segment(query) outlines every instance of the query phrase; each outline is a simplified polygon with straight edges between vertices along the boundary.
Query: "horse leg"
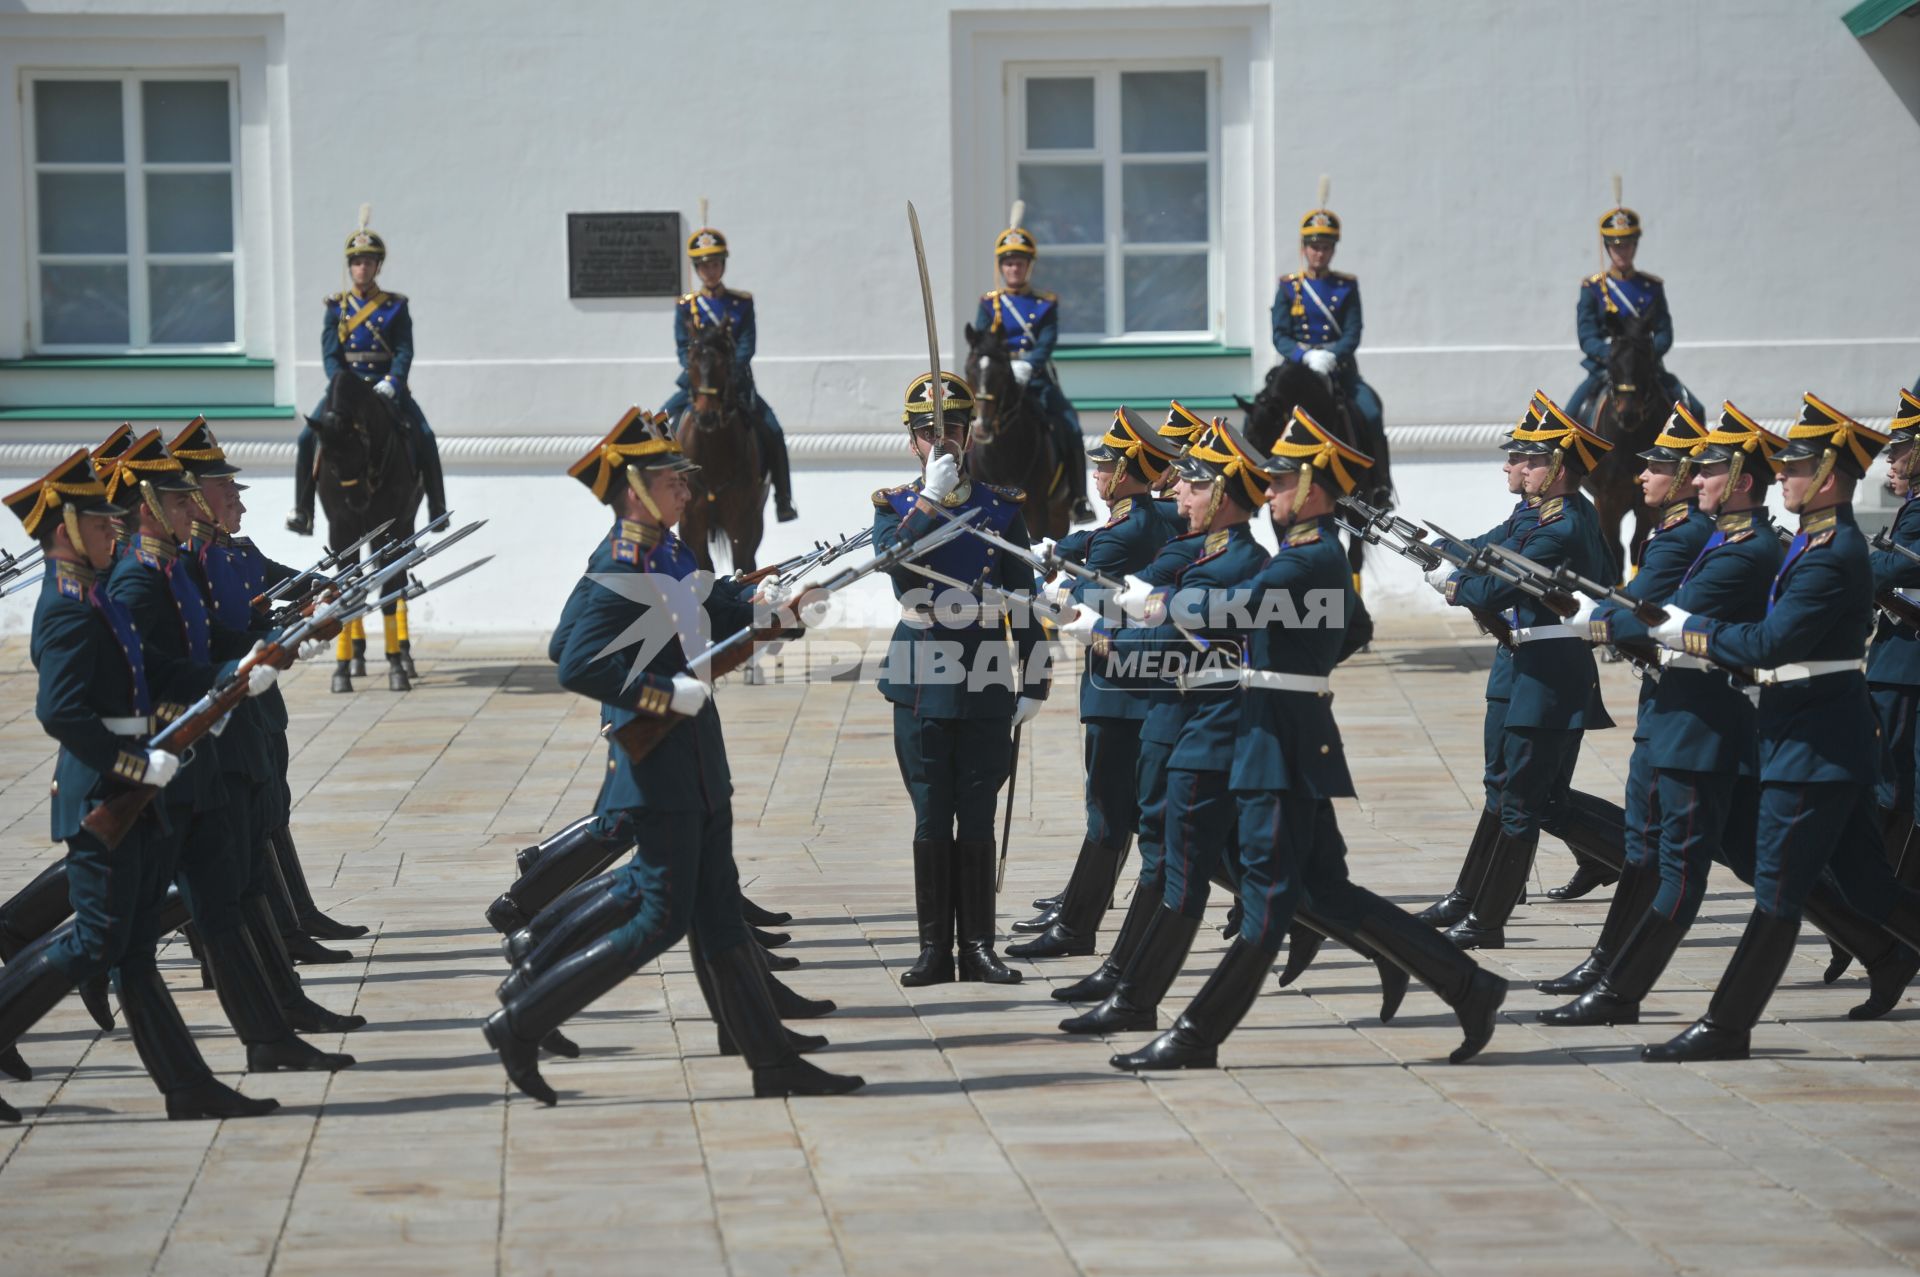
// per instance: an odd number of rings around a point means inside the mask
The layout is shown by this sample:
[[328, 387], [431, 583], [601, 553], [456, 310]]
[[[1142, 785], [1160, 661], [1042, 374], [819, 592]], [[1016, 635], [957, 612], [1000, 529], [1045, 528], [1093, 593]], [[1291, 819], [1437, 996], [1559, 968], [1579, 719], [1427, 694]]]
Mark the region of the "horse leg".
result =
[[401, 664], [409, 678], [417, 678], [418, 674], [411, 653], [408, 608], [406, 599], [397, 600], [395, 613], [392, 619], [398, 642], [398, 648]]
[[364, 677], [368, 673], [365, 657], [366, 651], [365, 620], [357, 617], [347, 627], [351, 641], [352, 674], [357, 677]]
[[331, 690], [336, 693], [349, 693], [354, 690], [351, 669], [352, 643], [350, 633], [353, 622], [349, 623], [341, 629], [336, 637], [336, 665], [331, 684]]
[[389, 690], [397, 692], [411, 691], [411, 684], [407, 670], [401, 655], [398, 602], [388, 604], [382, 609], [384, 646], [388, 667]]

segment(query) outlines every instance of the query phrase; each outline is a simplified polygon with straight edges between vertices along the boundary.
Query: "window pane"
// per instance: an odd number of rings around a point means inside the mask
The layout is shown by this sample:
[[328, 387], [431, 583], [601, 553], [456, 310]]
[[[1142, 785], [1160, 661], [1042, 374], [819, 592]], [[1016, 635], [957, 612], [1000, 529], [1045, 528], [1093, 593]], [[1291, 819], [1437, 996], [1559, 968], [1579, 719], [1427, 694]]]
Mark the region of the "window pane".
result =
[[42, 341], [49, 344], [91, 344], [124, 345], [129, 342], [127, 268], [123, 265], [45, 265], [41, 266]]
[[1122, 151], [1128, 153], [1203, 152], [1208, 149], [1206, 133], [1207, 112], [1205, 71], [1179, 72], [1123, 72], [1121, 78]]
[[146, 177], [148, 250], [157, 253], [192, 252], [227, 252], [233, 249], [233, 236], [230, 174], [159, 174]]
[[1035, 273], [1035, 287], [1054, 293], [1059, 297], [1060, 331], [1066, 333], [1105, 335], [1107, 326], [1106, 309], [1105, 254], [1042, 257]]
[[234, 341], [234, 292], [232, 267], [225, 264], [213, 265], [154, 265], [149, 267], [149, 303], [151, 339], [154, 344], [210, 344]]
[[120, 162], [124, 154], [122, 122], [121, 85], [116, 81], [38, 81], [35, 83], [35, 159], [40, 162]]
[[1209, 238], [1207, 165], [1203, 163], [1141, 163], [1124, 165], [1122, 173], [1124, 237], [1128, 243], [1206, 242]]
[[1129, 254], [1124, 261], [1125, 327], [1128, 332], [1175, 331], [1202, 331], [1207, 329], [1207, 256], [1202, 252], [1176, 254]]
[[40, 173], [38, 180], [38, 241], [42, 253], [123, 253], [127, 251], [125, 177], [117, 173]]
[[1031, 78], [1026, 81], [1026, 146], [1028, 150], [1091, 149], [1095, 144], [1094, 101], [1094, 80], [1089, 77]]
[[1049, 244], [1097, 244], [1105, 241], [1104, 196], [1101, 165], [1021, 164], [1018, 177], [1018, 197], [1026, 202], [1026, 227], [1037, 237], [1042, 253]]
[[227, 83], [223, 81], [162, 81], [143, 81], [142, 86], [144, 157], [147, 162], [226, 162], [231, 158]]

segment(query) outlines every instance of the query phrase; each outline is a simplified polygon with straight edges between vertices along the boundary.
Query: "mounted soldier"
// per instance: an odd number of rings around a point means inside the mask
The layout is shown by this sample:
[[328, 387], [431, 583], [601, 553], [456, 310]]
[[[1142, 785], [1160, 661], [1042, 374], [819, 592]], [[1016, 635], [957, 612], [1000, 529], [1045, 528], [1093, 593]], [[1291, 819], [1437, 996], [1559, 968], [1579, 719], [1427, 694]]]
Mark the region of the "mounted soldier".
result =
[[[381, 289], [376, 282], [387, 252], [382, 237], [369, 228], [370, 205], [361, 205], [359, 225], [346, 241], [345, 255], [352, 288], [328, 297], [321, 339], [322, 361], [329, 388], [310, 418], [317, 419], [328, 413], [334, 379], [349, 372], [368, 384], [395, 409], [395, 416], [405, 425], [408, 451], [423, 484], [431, 517], [438, 517], [446, 508], [441, 464], [436, 440], [416, 400], [411, 395], [408, 378], [414, 355], [410, 309], [406, 295]], [[302, 535], [312, 535], [317, 434], [310, 423], [299, 435], [295, 467], [296, 505], [285, 522], [288, 529]]]
[[1358, 372], [1356, 354], [1362, 339], [1362, 312], [1357, 277], [1329, 269], [1341, 235], [1341, 219], [1325, 206], [1330, 187], [1326, 178], [1320, 179], [1319, 206], [1307, 212], [1300, 223], [1302, 269], [1280, 279], [1271, 311], [1273, 344], [1283, 359], [1310, 368], [1346, 399], [1360, 419], [1354, 423], [1363, 452], [1381, 457], [1384, 440], [1383, 407], [1377, 394]]
[[1654, 398], [1664, 405], [1682, 400], [1696, 420], [1705, 415], [1699, 402], [1662, 363], [1675, 338], [1662, 278], [1636, 269], [1635, 261], [1643, 227], [1638, 213], [1620, 204], [1619, 177], [1614, 178], [1615, 205], [1602, 216], [1599, 226], [1607, 268], [1582, 280], [1576, 314], [1577, 335], [1587, 376], [1566, 403], [1566, 414], [1585, 426], [1595, 424], [1599, 393], [1610, 386], [1609, 369], [1614, 360], [1616, 339], [1649, 341], [1651, 369], [1659, 385]]

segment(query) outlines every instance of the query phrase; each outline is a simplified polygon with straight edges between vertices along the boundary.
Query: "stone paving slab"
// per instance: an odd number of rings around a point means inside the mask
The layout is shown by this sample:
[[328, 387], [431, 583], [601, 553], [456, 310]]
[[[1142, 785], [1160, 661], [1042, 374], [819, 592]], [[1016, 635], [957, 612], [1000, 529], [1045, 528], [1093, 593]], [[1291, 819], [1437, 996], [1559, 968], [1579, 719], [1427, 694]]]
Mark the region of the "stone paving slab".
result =
[[[512, 1092], [477, 1030], [504, 966], [480, 911], [512, 877], [512, 851], [589, 810], [605, 764], [593, 707], [557, 690], [539, 636], [426, 637], [416, 691], [329, 695], [324, 664], [290, 674], [296, 838], [323, 908], [375, 928], [347, 965], [304, 970], [312, 997], [368, 1016], [367, 1029], [320, 1045], [354, 1052], [360, 1065], [336, 1076], [245, 1076], [243, 1054], [176, 937], [161, 964], [212, 1067], [242, 1089], [283, 1101], [271, 1119], [169, 1124], [123, 1030], [104, 1034], [69, 1000], [22, 1042], [37, 1077], [3, 1092], [29, 1119], [0, 1131], [0, 1273], [328, 1274], [451, 1273], [897, 1274], [901, 1272], [1364, 1274], [1882, 1273], [1912, 1271], [1920, 1253], [1920, 1022], [1912, 1003], [1871, 1025], [1845, 1019], [1864, 981], [1822, 986], [1825, 943], [1806, 939], [1756, 1036], [1753, 1061], [1669, 1068], [1640, 1065], [1635, 1052], [1701, 1012], [1748, 911], [1738, 884], [1721, 875], [1639, 1027], [1548, 1031], [1530, 1017], [1553, 1000], [1521, 984], [1571, 967], [1595, 936], [1607, 901], [1549, 904], [1537, 891], [1565, 877], [1571, 860], [1548, 839], [1528, 903], [1488, 965], [1517, 981], [1492, 1047], [1464, 1068], [1443, 1062], [1458, 1034], [1448, 1009], [1417, 985], [1393, 1025], [1381, 1026], [1372, 964], [1331, 945], [1297, 988], [1264, 993], [1211, 1072], [1137, 1080], [1108, 1070], [1105, 1056], [1145, 1038], [1067, 1039], [1047, 988], [1089, 970], [1088, 960], [1024, 964], [1026, 984], [902, 990], [897, 979], [915, 953], [906, 817], [884, 704], [869, 685], [725, 686], [741, 874], [757, 901], [794, 912], [795, 988], [839, 1001], [821, 1063], [869, 1079], [855, 1097], [756, 1102], [740, 1061], [721, 1057], [683, 950], [640, 973], [569, 1026], [585, 1054], [545, 1066], [564, 1102], [546, 1110]], [[1356, 878], [1416, 908], [1449, 886], [1477, 814], [1485, 641], [1444, 622], [1393, 623], [1336, 677], [1339, 712], [1361, 798], [1339, 806]], [[1026, 731], [1001, 925], [1061, 882], [1080, 838], [1079, 728], [1064, 694]], [[34, 679], [21, 641], [0, 643], [0, 891], [12, 892], [58, 852], [45, 841], [52, 748], [31, 716]], [[1631, 740], [1625, 729], [1589, 734], [1575, 783], [1617, 797]], [[1173, 1011], [1199, 988], [1225, 944], [1206, 928], [1168, 1001]], [[1636, 687], [1621, 666], [1603, 667], [1609, 705], [1626, 721]]]

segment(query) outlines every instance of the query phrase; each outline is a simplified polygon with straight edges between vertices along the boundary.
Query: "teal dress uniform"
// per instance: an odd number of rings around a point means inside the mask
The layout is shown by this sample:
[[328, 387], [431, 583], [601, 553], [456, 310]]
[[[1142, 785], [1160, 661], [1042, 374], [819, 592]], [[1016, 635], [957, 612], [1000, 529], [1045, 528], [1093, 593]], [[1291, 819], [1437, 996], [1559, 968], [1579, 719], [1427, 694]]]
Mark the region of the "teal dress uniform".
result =
[[1331, 270], [1316, 278], [1301, 270], [1279, 278], [1270, 313], [1273, 347], [1284, 359], [1300, 364], [1309, 350], [1326, 350], [1337, 358], [1334, 382], [1365, 421], [1369, 438], [1379, 438], [1384, 429], [1382, 403], [1376, 391], [1363, 379], [1357, 368], [1357, 352], [1362, 341], [1363, 318], [1357, 277]]
[[734, 344], [732, 379], [735, 394], [754, 411], [764, 464], [773, 480], [777, 509], [786, 512], [792, 508], [790, 465], [784, 432], [772, 408], [758, 392], [750, 364], [757, 349], [757, 326], [752, 294], [723, 286], [716, 289], [702, 289], [679, 297], [674, 309], [674, 339], [680, 370], [676, 379], [676, 389], [660, 411], [676, 423], [692, 402], [688, 358], [694, 334], [704, 329], [727, 326]]
[[[1889, 849], [1901, 847], [1913, 822], [1916, 762], [1915, 722], [1920, 703], [1920, 632], [1879, 613], [1869, 650], [1866, 677], [1884, 748], [1884, 762], [1875, 802], [1885, 811], [1890, 830]], [[1873, 550], [1869, 557], [1874, 594], [1889, 590], [1920, 590], [1920, 563], [1893, 549]], [[1911, 492], [1901, 505], [1887, 533], [1896, 544], [1920, 552], [1920, 505]]]

